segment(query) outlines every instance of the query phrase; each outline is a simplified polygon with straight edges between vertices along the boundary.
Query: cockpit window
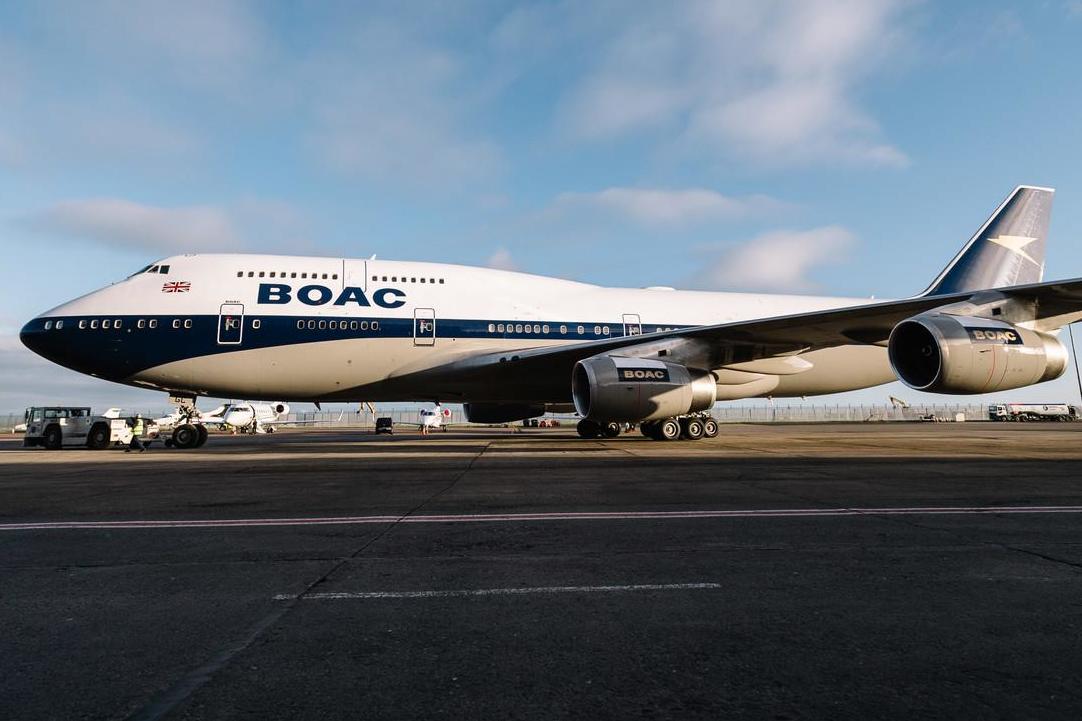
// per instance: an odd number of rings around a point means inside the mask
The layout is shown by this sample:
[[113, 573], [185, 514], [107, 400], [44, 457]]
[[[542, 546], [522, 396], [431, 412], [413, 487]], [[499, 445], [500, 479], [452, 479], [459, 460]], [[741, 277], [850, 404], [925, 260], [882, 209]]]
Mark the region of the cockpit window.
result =
[[158, 272], [162, 274], [168, 274], [170, 269], [170, 266], [166, 264], [167, 265], [161, 265], [159, 270]]
[[147, 265], [142, 268], [131, 275], [128, 277], [130, 278], [148, 271], [152, 267], [151, 265]]

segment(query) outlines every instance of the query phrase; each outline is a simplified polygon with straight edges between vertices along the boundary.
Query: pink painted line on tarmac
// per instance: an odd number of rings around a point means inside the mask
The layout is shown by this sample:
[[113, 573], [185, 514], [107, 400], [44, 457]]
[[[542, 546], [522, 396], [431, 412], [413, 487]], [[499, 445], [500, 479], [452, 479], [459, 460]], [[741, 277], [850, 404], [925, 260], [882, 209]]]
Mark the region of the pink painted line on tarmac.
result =
[[383, 524], [488, 523], [599, 520], [670, 520], [708, 518], [847, 517], [869, 515], [988, 515], [1015, 514], [1082, 514], [1082, 505], [1066, 506], [988, 506], [878, 507], [661, 511], [591, 512], [556, 512], [489, 514], [462, 514], [395, 516], [391, 515], [324, 517], [229, 519], [124, 520], [120, 521], [79, 521], [0, 523], [0, 531], [51, 530], [103, 530], [181, 528], [214, 528]]

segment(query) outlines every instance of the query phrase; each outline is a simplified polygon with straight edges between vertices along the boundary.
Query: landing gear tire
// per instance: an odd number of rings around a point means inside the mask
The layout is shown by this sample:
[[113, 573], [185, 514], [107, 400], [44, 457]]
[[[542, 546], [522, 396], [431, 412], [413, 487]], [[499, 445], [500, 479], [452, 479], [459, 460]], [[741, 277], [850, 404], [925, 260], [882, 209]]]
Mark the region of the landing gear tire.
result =
[[587, 439], [595, 439], [601, 435], [601, 426], [594, 421], [584, 419], [579, 421], [576, 429], [580, 437]]
[[199, 438], [199, 434], [196, 426], [186, 423], [176, 427], [173, 432], [172, 437], [173, 444], [176, 448], [183, 449], [190, 449], [196, 447]]
[[42, 443], [43, 447], [48, 450], [57, 450], [61, 448], [62, 442], [62, 432], [59, 426], [53, 425], [47, 428], [44, 433]]
[[712, 418], [708, 418], [703, 423], [704, 433], [704, 437], [709, 438], [714, 438], [718, 436], [720, 431], [719, 423]]
[[693, 417], [685, 419], [680, 423], [681, 427], [681, 437], [690, 440], [700, 440], [704, 434], [703, 422], [697, 418]]
[[639, 429], [642, 435], [648, 438], [654, 438], [657, 424], [655, 421], [647, 421], [640, 424]]
[[198, 438], [194, 447], [202, 447], [207, 442], [209, 435], [206, 426], [199, 424], [195, 426], [198, 434]]
[[665, 441], [677, 440], [681, 434], [681, 424], [675, 419], [666, 419], [659, 422], [657, 429], [657, 436], [659, 440], [667, 440]]
[[96, 450], [101, 450], [108, 447], [110, 438], [110, 430], [108, 426], [104, 424], [97, 424], [91, 428], [87, 438], [86, 444], [89, 449]]
[[601, 425], [601, 434], [606, 438], [610, 439], [618, 437], [622, 431], [622, 427], [620, 423], [612, 422]]

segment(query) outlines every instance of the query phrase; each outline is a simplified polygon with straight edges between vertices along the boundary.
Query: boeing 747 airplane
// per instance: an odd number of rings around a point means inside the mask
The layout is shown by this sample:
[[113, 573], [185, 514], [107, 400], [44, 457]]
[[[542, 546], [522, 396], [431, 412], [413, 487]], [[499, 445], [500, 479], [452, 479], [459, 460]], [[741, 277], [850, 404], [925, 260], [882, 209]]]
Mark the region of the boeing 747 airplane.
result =
[[[165, 392], [189, 408], [198, 395], [310, 401], [399, 401], [462, 402], [469, 421], [497, 423], [535, 417], [549, 409], [578, 410], [582, 437], [613, 435], [630, 422], [655, 439], [697, 438], [712, 430], [702, 415], [718, 401], [756, 397], [810, 396], [865, 388], [899, 379], [913, 389], [944, 394], [975, 394], [1016, 388], [1054, 379], [1065, 371], [1069, 354], [1056, 332], [1082, 317], [1082, 279], [1041, 283], [1053, 190], [1022, 185], [1015, 189], [922, 294], [898, 300], [683, 291], [666, 287], [612, 288], [503, 270], [421, 262], [236, 254], [179, 255], [156, 261], [122, 281], [53, 308], [25, 325], [19, 337], [28, 348], [55, 363], [99, 378]], [[186, 448], [198, 442], [197, 415], [174, 430], [175, 445]]]

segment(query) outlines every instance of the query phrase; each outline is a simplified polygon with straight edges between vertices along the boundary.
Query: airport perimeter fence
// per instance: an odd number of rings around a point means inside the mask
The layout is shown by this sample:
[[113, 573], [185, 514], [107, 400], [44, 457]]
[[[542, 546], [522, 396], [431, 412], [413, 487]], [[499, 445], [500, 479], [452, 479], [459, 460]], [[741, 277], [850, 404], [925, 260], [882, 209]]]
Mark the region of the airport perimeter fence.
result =
[[[981, 404], [943, 404], [912, 406], [904, 408], [886, 404], [788, 405], [733, 406], [719, 405], [712, 410], [713, 417], [720, 423], [779, 423], [932, 421], [988, 421], [988, 406]], [[419, 409], [401, 408], [382, 410], [377, 407], [376, 412], [357, 412], [354, 408], [346, 410], [328, 410], [290, 413], [285, 420], [303, 422], [297, 425], [318, 428], [373, 428], [378, 417], [391, 417], [395, 424], [416, 425], [422, 421]], [[450, 413], [443, 422], [450, 425], [463, 425], [468, 424], [461, 406], [445, 407]], [[20, 414], [0, 414], [0, 432], [10, 432], [16, 424], [22, 423], [24, 417]], [[579, 418], [566, 414], [546, 414], [546, 418], [553, 420], [564, 426], [573, 426]], [[154, 418], [165, 414], [160, 410], [125, 410], [125, 414], [141, 413], [145, 418]]]
[[[940, 404], [902, 408], [889, 405], [863, 404], [845, 405], [775, 405], [735, 407], [731, 406], [716, 406], [712, 412], [713, 417], [720, 423], [825, 422], [872, 422], [934, 420], [941, 422], [963, 420], [988, 420], [988, 406], [977, 404], [960, 405]], [[328, 411], [292, 413], [289, 420], [304, 421], [307, 427], [373, 427], [376, 417], [391, 417], [395, 424], [419, 424], [421, 417], [419, 411], [414, 409], [401, 409], [382, 411], [377, 409], [377, 414], [349, 412], [344, 413]], [[448, 425], [462, 425], [468, 423], [461, 408], [447, 408], [451, 414], [443, 419]], [[580, 419], [566, 414], [546, 414], [545, 418], [549, 418], [563, 425], [574, 425]]]

